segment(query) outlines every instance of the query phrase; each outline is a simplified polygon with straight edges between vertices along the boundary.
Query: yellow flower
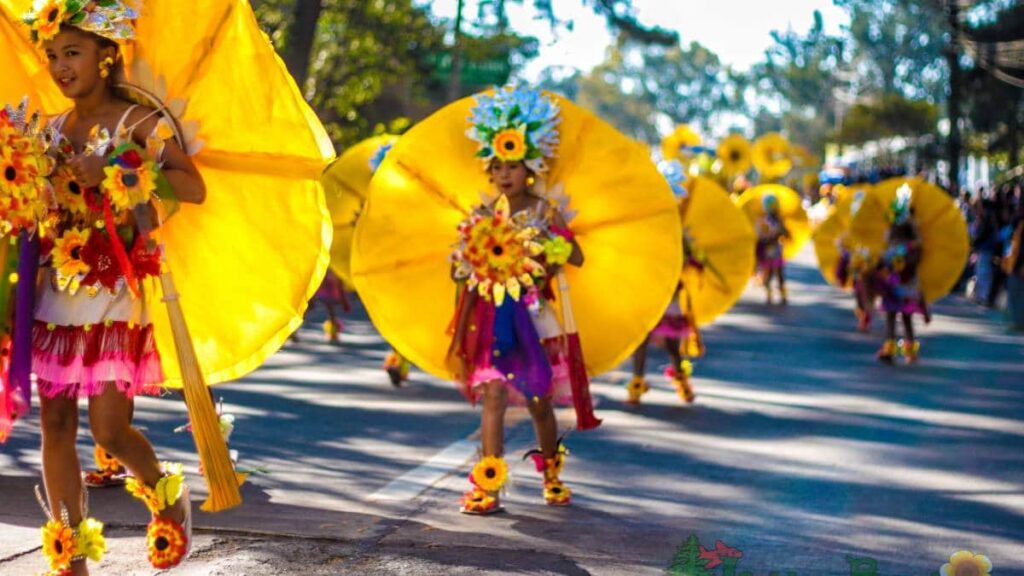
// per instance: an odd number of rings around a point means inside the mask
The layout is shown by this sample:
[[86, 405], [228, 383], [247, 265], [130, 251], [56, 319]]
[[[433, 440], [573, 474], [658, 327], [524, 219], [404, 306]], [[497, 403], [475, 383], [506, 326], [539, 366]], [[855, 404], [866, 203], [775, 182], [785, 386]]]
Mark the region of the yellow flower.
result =
[[152, 566], [158, 569], [165, 570], [176, 566], [181, 563], [184, 556], [187, 544], [187, 538], [181, 525], [169, 519], [156, 518], [149, 525], [147, 531], [147, 556]]
[[551, 505], [568, 505], [571, 501], [571, 490], [564, 485], [560, 480], [554, 479], [545, 482], [544, 486], [543, 495], [547, 503]]
[[523, 160], [526, 156], [527, 152], [526, 131], [525, 125], [515, 129], [511, 128], [503, 130], [495, 135], [492, 143], [492, 147], [496, 158], [501, 161], [506, 162], [517, 162]]
[[738, 134], [732, 134], [724, 139], [719, 145], [717, 149], [717, 155], [722, 164], [723, 171], [728, 175], [733, 175], [747, 172], [751, 165], [751, 150], [749, 142], [742, 136]]
[[76, 535], [77, 542], [76, 555], [85, 557], [96, 562], [100, 562], [106, 551], [106, 542], [103, 532], [103, 524], [93, 518], [86, 518], [79, 524], [77, 536]]
[[83, 191], [80, 186], [74, 179], [73, 175], [70, 169], [67, 165], [63, 165], [57, 169], [52, 178], [56, 200], [60, 208], [75, 216], [84, 215], [88, 214], [89, 210]]
[[789, 173], [793, 165], [790, 155], [790, 144], [781, 134], [773, 132], [764, 135], [753, 144], [752, 151], [752, 161], [758, 172], [766, 179], [779, 179]]
[[156, 176], [152, 163], [147, 161], [139, 169], [131, 169], [116, 165], [104, 168], [105, 178], [102, 184], [103, 191], [110, 197], [111, 203], [118, 210], [129, 210], [137, 205], [148, 201], [156, 189]]
[[66, 287], [68, 281], [78, 275], [85, 275], [92, 269], [81, 258], [81, 251], [87, 243], [91, 233], [91, 229], [79, 230], [72, 228], [66, 231], [62, 236], [54, 240], [54, 245], [52, 251], [53, 266], [58, 275], [58, 281]]
[[959, 551], [951, 556], [949, 563], [945, 564], [941, 567], [941, 576], [989, 576], [993, 567], [991, 562], [986, 556], [968, 551]]
[[50, 520], [43, 527], [41, 531], [42, 541], [42, 550], [51, 570], [58, 571], [69, 566], [71, 561], [75, 554], [75, 546], [73, 530], [57, 520]]
[[97, 443], [94, 450], [94, 460], [98, 469], [105, 472], [117, 472], [121, 470], [122, 466], [120, 462]]
[[497, 500], [486, 492], [479, 489], [475, 489], [471, 491], [463, 494], [462, 501], [462, 505], [465, 510], [470, 512], [483, 513], [491, 511], [497, 505]]
[[162, 509], [161, 503], [155, 491], [143, 482], [133, 477], [127, 477], [125, 485], [126, 491], [133, 496], [141, 500], [150, 512], [155, 515], [159, 513]]
[[65, 3], [60, 0], [48, 0], [42, 3], [37, 0], [36, 5], [37, 9], [34, 12], [36, 18], [32, 25], [33, 30], [36, 34], [39, 42], [44, 42], [52, 39], [57, 35], [63, 22], [65, 15]]
[[157, 515], [168, 507], [174, 505], [181, 496], [183, 492], [184, 483], [183, 468], [181, 464], [164, 463], [164, 474], [153, 488], [133, 477], [126, 478], [126, 489], [129, 493], [142, 501], [153, 515]]
[[507, 478], [507, 466], [503, 458], [492, 456], [486, 456], [479, 461], [474, 467], [471, 473], [470, 479], [473, 484], [485, 492], [492, 493], [498, 492], [504, 484]]

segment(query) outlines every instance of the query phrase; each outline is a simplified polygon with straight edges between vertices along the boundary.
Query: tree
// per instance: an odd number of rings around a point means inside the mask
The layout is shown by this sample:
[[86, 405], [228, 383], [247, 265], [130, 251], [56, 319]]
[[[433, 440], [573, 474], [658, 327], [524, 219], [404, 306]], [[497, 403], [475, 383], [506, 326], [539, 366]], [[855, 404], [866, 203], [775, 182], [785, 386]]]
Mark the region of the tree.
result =
[[711, 576], [712, 572], [705, 567], [705, 563], [700, 558], [700, 551], [701, 545], [696, 535], [691, 534], [685, 543], [678, 548], [667, 570], [668, 574], [672, 576]]

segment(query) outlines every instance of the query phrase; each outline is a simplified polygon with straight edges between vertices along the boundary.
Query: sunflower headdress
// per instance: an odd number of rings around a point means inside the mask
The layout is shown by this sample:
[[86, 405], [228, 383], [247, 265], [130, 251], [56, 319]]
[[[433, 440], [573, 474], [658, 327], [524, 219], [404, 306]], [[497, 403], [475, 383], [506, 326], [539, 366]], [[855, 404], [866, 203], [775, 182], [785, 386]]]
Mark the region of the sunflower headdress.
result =
[[31, 29], [32, 40], [38, 45], [54, 38], [65, 24], [116, 42], [128, 41], [135, 37], [134, 22], [139, 16], [138, 11], [129, 2], [121, 0], [35, 0], [32, 11], [24, 17], [24, 21]]
[[904, 224], [911, 220], [912, 214], [911, 204], [913, 195], [913, 190], [909, 184], [905, 183], [897, 189], [895, 199], [891, 202], [888, 214], [889, 222], [894, 225]]
[[522, 162], [535, 174], [544, 174], [547, 170], [546, 160], [554, 157], [559, 141], [560, 108], [552, 99], [537, 90], [508, 86], [497, 90], [492, 94], [483, 94], [478, 96], [469, 118], [471, 126], [466, 135], [480, 145], [476, 155], [487, 165], [494, 159], [506, 162]]

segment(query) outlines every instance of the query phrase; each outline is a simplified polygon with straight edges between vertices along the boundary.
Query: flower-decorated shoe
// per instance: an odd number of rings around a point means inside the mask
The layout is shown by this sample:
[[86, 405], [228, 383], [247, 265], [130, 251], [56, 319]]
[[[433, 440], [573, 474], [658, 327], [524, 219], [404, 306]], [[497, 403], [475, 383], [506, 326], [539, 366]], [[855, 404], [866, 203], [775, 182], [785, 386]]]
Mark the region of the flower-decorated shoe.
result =
[[40, 489], [36, 485], [36, 496], [49, 521], [41, 528], [42, 551], [50, 570], [50, 575], [72, 575], [72, 563], [89, 561], [100, 562], [107, 549], [102, 523], [93, 518], [88, 518], [88, 508], [87, 493], [83, 489], [83, 519], [73, 528], [67, 509], [62, 503], [59, 517], [53, 514], [43, 499]]
[[83, 474], [83, 481], [86, 486], [90, 488], [100, 488], [120, 486], [124, 485], [127, 474], [126, 470], [120, 462], [103, 448], [97, 444], [94, 450], [94, 460], [96, 465], [96, 469]]
[[879, 350], [876, 355], [879, 361], [889, 364], [893, 363], [897, 351], [896, 342], [891, 339], [887, 339]]
[[642, 396], [649, 391], [649, 385], [643, 376], [633, 376], [626, 386], [627, 394], [626, 403], [637, 405], [640, 404]]
[[908, 364], [916, 364], [918, 360], [920, 351], [920, 342], [913, 340], [901, 340], [899, 344], [900, 353], [902, 354]]
[[398, 387], [402, 386], [403, 382], [407, 380], [410, 370], [410, 363], [402, 356], [393, 350], [387, 356], [384, 363], [384, 368], [388, 375], [393, 386]]
[[572, 491], [560, 481], [559, 476], [564, 467], [569, 452], [560, 438], [553, 458], [546, 458], [540, 449], [532, 450], [526, 454], [524, 458], [532, 458], [538, 472], [543, 474], [543, 496], [548, 506], [570, 506], [572, 497]]
[[342, 329], [342, 325], [340, 321], [333, 321], [329, 319], [323, 323], [323, 330], [328, 341], [328, 343], [337, 344], [340, 342], [340, 334]]
[[[154, 568], [165, 570], [176, 567], [190, 556], [192, 544], [192, 521], [190, 495], [188, 488], [184, 483], [183, 465], [179, 464], [163, 463], [164, 473], [155, 486], [151, 487], [134, 478], [129, 478], [126, 483], [126, 490], [145, 504], [153, 517], [147, 528], [147, 557]], [[182, 521], [178, 522], [169, 516], [169, 512], [178, 502], [182, 503]]]
[[673, 380], [678, 396], [687, 403], [693, 403], [696, 397], [689, 380], [693, 372], [693, 363], [689, 360], [681, 360], [680, 369], [676, 371]]
[[505, 511], [500, 502], [499, 494], [507, 479], [507, 465], [503, 458], [494, 456], [484, 456], [474, 467], [469, 475], [469, 479], [473, 487], [462, 495], [460, 512], [472, 515], [487, 515]]

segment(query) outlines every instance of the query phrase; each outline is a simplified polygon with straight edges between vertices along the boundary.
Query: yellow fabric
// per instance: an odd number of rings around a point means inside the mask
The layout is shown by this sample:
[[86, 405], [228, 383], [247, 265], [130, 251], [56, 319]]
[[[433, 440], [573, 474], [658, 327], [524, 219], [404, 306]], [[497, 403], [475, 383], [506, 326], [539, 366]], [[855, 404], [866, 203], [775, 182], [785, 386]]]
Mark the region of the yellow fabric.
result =
[[[628, 357], [657, 323], [672, 298], [681, 267], [681, 229], [677, 206], [669, 187], [650, 160], [647, 151], [592, 114], [552, 94], [561, 108], [561, 144], [546, 181], [564, 186], [578, 215], [571, 224], [587, 260], [582, 268], [566, 267], [572, 302], [587, 365], [592, 375], [612, 368]], [[352, 258], [353, 280], [373, 321], [385, 339], [417, 366], [442, 378], [452, 378], [444, 360], [450, 340], [446, 333], [455, 308], [455, 285], [451, 279], [448, 257], [457, 238], [456, 227], [492, 188], [476, 154], [477, 144], [465, 136], [473, 100], [469, 97], [449, 105], [401, 137], [372, 181], [368, 203], [356, 226]]]
[[[238, 378], [257, 367], [280, 347], [301, 322], [308, 301], [320, 283], [328, 267], [331, 225], [318, 179], [333, 151], [329, 138], [257, 24], [249, 3], [244, 0], [201, 0], [188, 3], [185, 12], [180, 2], [147, 0], [137, 25], [137, 43], [123, 50], [129, 67], [139, 57], [166, 82], [168, 98], [188, 99], [188, 110], [180, 120], [198, 122], [205, 146], [194, 158], [207, 186], [207, 201], [202, 206], [186, 205], [160, 231], [205, 380], [211, 384]], [[29, 8], [30, 0], [0, 0], [4, 18], [0, 18], [0, 63], [3, 69], [0, 102], [18, 101], [26, 94], [32, 98], [32, 105], [51, 117], [71, 107], [50, 79], [41, 55], [27, 40], [27, 30], [16, 21]], [[157, 340], [169, 387], [180, 387], [180, 371], [165, 307], [152, 306]], [[147, 286], [158, 303], [161, 293], [155, 281]]]
[[690, 160], [687, 156], [682, 153], [682, 148], [687, 148], [700, 145], [702, 141], [701, 137], [686, 124], [681, 124], [676, 127], [672, 133], [662, 139], [661, 145], [662, 159], [669, 160], [677, 159], [682, 160]]
[[[852, 214], [851, 209], [858, 193], [864, 195], [860, 205], [871, 202], [867, 197], [873, 193], [873, 187], [868, 184], [859, 184], [851, 186], [836, 185], [833, 189], [833, 200], [826, 219], [815, 228], [812, 237], [820, 271], [828, 283], [841, 288], [835, 273], [840, 257], [840, 245], [851, 251], [864, 247], [871, 249], [870, 240], [851, 230]], [[878, 254], [877, 250], [871, 251], [872, 261]]]
[[[756, 234], [748, 219], [734, 203], [726, 190], [709, 178], [697, 177], [688, 180], [689, 198], [680, 205], [684, 229], [692, 238], [698, 253], [702, 252], [717, 274], [708, 267], [701, 273], [691, 266], [684, 266], [682, 278], [689, 293], [692, 311], [699, 326], [708, 325], [732, 307], [743, 293], [755, 264], [755, 252]], [[687, 311], [686, 294], [680, 294], [680, 307]]]
[[803, 207], [800, 195], [790, 188], [776, 184], [766, 184], [749, 188], [735, 200], [739, 206], [747, 215], [750, 221], [755, 227], [758, 220], [764, 213], [762, 196], [767, 193], [772, 193], [777, 197], [783, 222], [790, 234], [790, 238], [784, 238], [782, 242], [784, 253], [784, 258], [788, 260], [794, 258], [811, 238], [811, 230], [807, 213]]
[[322, 178], [327, 206], [332, 218], [334, 229], [333, 243], [331, 249], [331, 269], [343, 282], [348, 288], [352, 286], [350, 261], [352, 242], [356, 220], [365, 203], [370, 181], [373, 175], [370, 165], [370, 160], [382, 146], [397, 141], [397, 136], [383, 135], [367, 139], [349, 148], [326, 170]]
[[751, 145], [742, 135], [736, 134], [732, 134], [721, 141], [716, 151], [717, 156], [721, 163], [722, 171], [729, 176], [746, 173], [750, 168], [752, 164], [751, 157]]
[[862, 236], [876, 254], [885, 250], [887, 234], [890, 227], [888, 217], [889, 208], [896, 197], [896, 191], [904, 184], [909, 184], [913, 192], [911, 204], [922, 243], [922, 258], [918, 271], [920, 286], [925, 299], [929, 303], [936, 301], [949, 293], [960, 277], [966, 264], [970, 248], [966, 222], [952, 198], [943, 190], [918, 178], [895, 178], [880, 182], [851, 221], [851, 230]]

